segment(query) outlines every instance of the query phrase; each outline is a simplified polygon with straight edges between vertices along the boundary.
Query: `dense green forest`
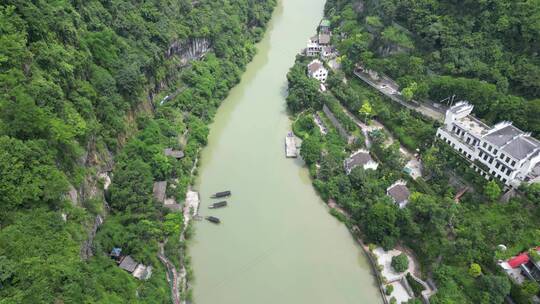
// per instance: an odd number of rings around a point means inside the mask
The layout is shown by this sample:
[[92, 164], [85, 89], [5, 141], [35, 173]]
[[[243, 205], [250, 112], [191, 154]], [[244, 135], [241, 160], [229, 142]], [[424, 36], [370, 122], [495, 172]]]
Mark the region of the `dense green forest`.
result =
[[[91, 1], [7, 1], [0, 3], [0, 173], [0, 303], [170, 303], [170, 293], [163, 266], [157, 259], [158, 242], [170, 237], [165, 251], [178, 262], [179, 247], [178, 236], [183, 222], [178, 214], [171, 213], [152, 199], [153, 180], [170, 180], [167, 194], [181, 201], [191, 180], [191, 171], [200, 148], [206, 143], [207, 127], [221, 101], [239, 80], [244, 67], [255, 53], [254, 44], [261, 38], [276, 1], [246, 0], [218, 1], [211, 0]], [[139, 281], [121, 269], [106, 255], [115, 245], [138, 261], [154, 267], [154, 274], [149, 281]], [[97, 214], [105, 216], [105, 222], [98, 231], [92, 247], [93, 257], [86, 260], [81, 257], [81, 248]], [[112, 169], [112, 182], [108, 194], [110, 204], [104, 204], [103, 183], [95, 174]], [[165, 147], [181, 148], [186, 155], [181, 161], [162, 155]], [[189, 51], [197, 41], [205, 41], [206, 48], [194, 57]], [[72, 202], [67, 193], [72, 186], [79, 194], [77, 202]], [[160, 99], [168, 102], [160, 106]]]
[[[460, 157], [442, 143], [435, 140], [436, 123], [402, 107], [379, 94], [352, 74], [357, 62], [393, 77], [404, 88], [411, 88], [415, 99], [422, 101], [437, 101], [456, 94], [458, 99], [467, 99], [476, 106], [474, 113], [488, 123], [503, 120], [513, 120], [520, 128], [538, 135], [540, 114], [539, 75], [540, 3], [536, 1], [484, 1], [390, 0], [372, 1], [328, 0], [325, 12], [332, 22], [332, 43], [338, 48], [343, 71], [331, 71], [326, 84], [328, 90], [322, 93], [317, 90], [318, 82], [305, 74], [307, 59], [300, 56], [288, 75], [289, 87], [288, 108], [297, 118], [292, 129], [304, 140], [300, 152], [310, 170], [314, 185], [324, 200], [332, 199], [350, 215], [350, 219], [331, 212], [350, 226], [358, 226], [365, 241], [389, 249], [399, 244], [411, 248], [420, 262], [425, 279], [433, 278], [439, 290], [430, 300], [433, 304], [476, 303], [502, 303], [508, 294], [519, 304], [531, 303], [531, 297], [539, 292], [538, 286], [514, 285], [497, 265], [498, 261], [527, 250], [540, 243], [540, 185], [524, 186], [519, 190], [520, 194], [505, 203], [499, 201], [502, 187], [495, 182], [488, 182], [463, 163]], [[336, 101], [366, 122], [373, 118], [384, 124], [386, 130], [371, 131], [371, 155], [380, 165], [376, 171], [356, 168], [347, 176], [343, 169], [343, 160], [359, 147], [363, 147], [363, 138], [349, 145], [338, 133], [321, 110], [323, 103], [340, 115], [341, 109], [335, 106]], [[402, 170], [405, 160], [397, 142], [388, 146], [388, 136], [392, 136], [411, 151], [418, 151], [424, 165], [423, 178], [413, 179]], [[386, 188], [399, 179], [404, 179], [412, 193], [407, 208], [399, 209], [386, 194]], [[329, 128], [328, 135], [321, 134], [312, 117], [317, 112]], [[466, 185], [471, 188], [456, 204], [454, 195]], [[351, 123], [338, 116], [339, 121], [346, 127]], [[496, 248], [503, 243], [508, 249], [502, 252]]]
[[490, 123], [503, 120], [513, 121], [519, 127], [536, 135], [540, 135], [540, 58], [538, 52], [540, 45], [540, 2], [535, 0], [521, 1], [488, 0], [484, 1], [394, 0], [370, 1], [329, 0], [325, 9], [332, 18], [334, 26], [339, 26], [344, 39], [335, 38], [335, 42], [344, 57], [344, 63], [350, 69], [355, 64], [360, 62], [369, 68], [385, 73], [396, 79], [402, 87], [407, 87], [416, 82], [415, 99], [439, 101], [454, 95], [459, 99], [466, 99], [475, 105], [475, 114]]

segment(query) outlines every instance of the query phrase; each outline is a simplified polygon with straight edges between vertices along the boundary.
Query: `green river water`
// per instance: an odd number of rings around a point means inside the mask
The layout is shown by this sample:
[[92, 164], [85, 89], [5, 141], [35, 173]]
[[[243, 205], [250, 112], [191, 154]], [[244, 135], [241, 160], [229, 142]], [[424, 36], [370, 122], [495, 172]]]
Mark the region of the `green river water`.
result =
[[[201, 216], [214, 215], [223, 220], [219, 226], [204, 221], [196, 223], [195, 236], [189, 247], [195, 276], [194, 287], [194, 301], [198, 304], [217, 303], [221, 304], [306, 303], [347, 303], [376, 304], [382, 302], [368, 261], [345, 227], [330, 215], [326, 206], [313, 190], [308, 173], [301, 160], [285, 159], [284, 138], [291, 124], [286, 112], [286, 73], [293, 64], [296, 55], [314, 33], [323, 12], [324, 0], [281, 0], [276, 8], [264, 39], [258, 44], [258, 53], [249, 65], [239, 85], [233, 89], [219, 110], [211, 127], [208, 146], [203, 150], [196, 187], [201, 193]], [[228, 208], [209, 210], [210, 194], [222, 190], [232, 190]]]

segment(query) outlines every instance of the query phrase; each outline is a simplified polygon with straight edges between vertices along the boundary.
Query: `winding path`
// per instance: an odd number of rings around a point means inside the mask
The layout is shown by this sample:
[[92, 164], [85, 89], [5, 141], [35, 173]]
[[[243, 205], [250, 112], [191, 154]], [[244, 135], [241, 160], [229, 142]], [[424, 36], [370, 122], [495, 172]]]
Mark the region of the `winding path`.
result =
[[159, 243], [159, 250], [158, 257], [163, 264], [164, 264], [167, 269], [167, 280], [171, 286], [171, 298], [174, 304], [180, 304], [182, 303], [180, 295], [179, 280], [179, 276], [177, 271], [173, 263], [165, 256], [164, 251], [164, 243]]

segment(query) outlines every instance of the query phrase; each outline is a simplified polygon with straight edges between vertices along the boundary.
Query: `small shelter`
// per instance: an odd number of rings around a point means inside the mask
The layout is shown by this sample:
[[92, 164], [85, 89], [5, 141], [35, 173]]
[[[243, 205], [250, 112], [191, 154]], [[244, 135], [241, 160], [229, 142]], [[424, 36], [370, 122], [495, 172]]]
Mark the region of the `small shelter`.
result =
[[179, 150], [175, 150], [171, 148], [168, 148], [164, 149], [164, 153], [167, 157], [168, 156], [178, 159], [182, 159], [185, 156], [183, 151]]
[[116, 260], [119, 260], [121, 258], [121, 254], [122, 250], [121, 248], [116, 247], [112, 249], [109, 255], [110, 255], [110, 257]]
[[157, 202], [163, 203], [165, 199], [167, 186], [167, 181], [158, 181], [154, 183], [153, 190], [153, 195]]
[[136, 278], [140, 280], [146, 280], [150, 278], [152, 274], [152, 266], [148, 266], [141, 264], [139, 264], [133, 272], [132, 276], [133, 275]]
[[137, 262], [135, 262], [131, 256], [127, 255], [129, 256], [125, 256], [121, 261], [119, 265], [119, 267], [131, 273], [133, 273], [135, 270], [137, 266]]

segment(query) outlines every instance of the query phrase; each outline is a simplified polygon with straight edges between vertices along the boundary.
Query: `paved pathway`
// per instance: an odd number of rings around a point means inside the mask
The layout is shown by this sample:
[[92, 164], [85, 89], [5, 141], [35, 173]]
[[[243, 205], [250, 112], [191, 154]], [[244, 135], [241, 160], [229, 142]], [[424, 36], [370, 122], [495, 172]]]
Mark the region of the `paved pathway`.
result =
[[158, 257], [163, 264], [164, 264], [167, 269], [167, 279], [171, 286], [171, 297], [174, 304], [182, 304], [181, 297], [180, 299], [179, 276], [177, 270], [173, 263], [165, 256], [164, 251], [164, 244], [160, 242], [159, 246], [159, 250]]
[[395, 82], [387, 77], [383, 77], [379, 80], [375, 80], [366, 73], [358, 69], [353, 72], [356, 76], [392, 100], [402, 105], [427, 117], [440, 122], [444, 122], [444, 110], [440, 109], [424, 104], [417, 105], [404, 101], [399, 92], [399, 88]]

